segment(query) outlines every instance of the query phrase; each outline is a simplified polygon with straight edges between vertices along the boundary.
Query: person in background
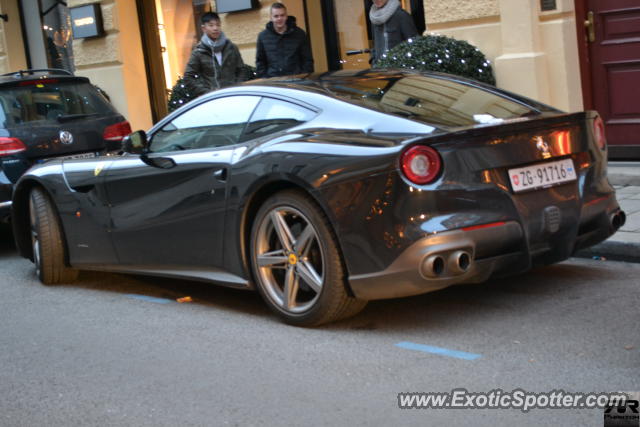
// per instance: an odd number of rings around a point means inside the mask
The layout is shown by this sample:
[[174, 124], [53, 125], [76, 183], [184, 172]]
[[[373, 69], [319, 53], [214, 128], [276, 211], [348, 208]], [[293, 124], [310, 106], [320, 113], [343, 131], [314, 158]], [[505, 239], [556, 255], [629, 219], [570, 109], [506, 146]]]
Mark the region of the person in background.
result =
[[411, 15], [401, 8], [399, 0], [374, 0], [369, 12], [369, 16], [372, 26], [374, 48], [371, 53], [372, 57], [372, 64], [374, 64], [388, 51], [400, 43], [418, 35], [416, 28]]
[[288, 16], [286, 7], [283, 3], [276, 2], [270, 6], [270, 21], [258, 36], [256, 58], [256, 73], [258, 77], [272, 77], [313, 72], [314, 68], [309, 39], [306, 33], [296, 25], [296, 17]]
[[219, 14], [212, 12], [206, 12], [201, 18], [203, 35], [199, 43], [194, 47], [184, 73], [184, 79], [186, 87], [194, 98], [210, 91], [244, 81], [248, 79], [246, 68], [237, 46], [228, 39], [222, 31]]

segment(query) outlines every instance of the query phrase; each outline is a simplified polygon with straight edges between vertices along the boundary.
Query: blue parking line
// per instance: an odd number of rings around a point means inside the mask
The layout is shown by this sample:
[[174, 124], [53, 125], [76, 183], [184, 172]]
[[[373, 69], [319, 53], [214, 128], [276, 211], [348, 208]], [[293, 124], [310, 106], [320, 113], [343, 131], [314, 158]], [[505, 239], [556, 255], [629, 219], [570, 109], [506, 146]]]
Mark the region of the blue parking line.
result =
[[457, 358], [467, 360], [474, 360], [479, 358], [482, 356], [479, 354], [469, 353], [461, 351], [447, 349], [428, 345], [420, 344], [409, 342], [402, 342], [395, 344], [395, 346], [406, 349], [430, 353], [445, 356]]
[[136, 299], [148, 302], [158, 303], [161, 304], [165, 304], [173, 302], [173, 300], [161, 298], [152, 297], [143, 295], [131, 294], [124, 295], [128, 298]]

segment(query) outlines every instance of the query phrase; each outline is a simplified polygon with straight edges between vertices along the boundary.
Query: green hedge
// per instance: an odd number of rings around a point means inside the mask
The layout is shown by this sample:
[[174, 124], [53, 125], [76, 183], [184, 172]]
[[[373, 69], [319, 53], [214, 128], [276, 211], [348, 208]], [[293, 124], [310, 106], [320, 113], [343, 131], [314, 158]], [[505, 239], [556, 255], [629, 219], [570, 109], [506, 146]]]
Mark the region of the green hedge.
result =
[[440, 35], [428, 35], [417, 37], [404, 42], [389, 50], [373, 67], [378, 68], [405, 68], [426, 71], [434, 71], [448, 73], [474, 79], [494, 86], [496, 82], [490, 62], [480, 50], [467, 42]]

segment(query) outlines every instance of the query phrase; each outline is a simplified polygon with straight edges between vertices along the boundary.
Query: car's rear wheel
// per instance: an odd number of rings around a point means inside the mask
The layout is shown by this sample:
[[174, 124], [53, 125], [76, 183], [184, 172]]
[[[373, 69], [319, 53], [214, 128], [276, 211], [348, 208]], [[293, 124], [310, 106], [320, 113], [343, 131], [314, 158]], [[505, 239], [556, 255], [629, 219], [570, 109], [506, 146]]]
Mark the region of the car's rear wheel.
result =
[[288, 323], [303, 326], [313, 326], [341, 319], [355, 314], [363, 309], [367, 302], [351, 297], [347, 291], [344, 270], [339, 248], [327, 218], [309, 197], [295, 191], [286, 191], [277, 194], [268, 199], [259, 210], [252, 228], [251, 243], [251, 263], [258, 290], [271, 309]]
[[48, 195], [41, 188], [34, 188], [30, 195], [30, 222], [33, 257], [37, 276], [43, 284], [71, 283], [78, 277], [78, 271], [69, 267], [65, 264], [66, 250], [59, 220], [56, 212]]

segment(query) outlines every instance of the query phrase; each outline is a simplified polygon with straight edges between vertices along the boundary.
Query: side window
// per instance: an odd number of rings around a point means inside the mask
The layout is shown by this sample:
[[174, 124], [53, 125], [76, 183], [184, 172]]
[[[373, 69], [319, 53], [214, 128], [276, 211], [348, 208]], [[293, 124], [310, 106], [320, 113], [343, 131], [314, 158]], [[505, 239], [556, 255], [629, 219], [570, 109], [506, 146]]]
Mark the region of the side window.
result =
[[315, 116], [314, 112], [308, 109], [295, 104], [284, 101], [271, 98], [263, 98], [253, 114], [241, 140], [249, 140], [287, 129], [310, 120]]
[[212, 100], [199, 105], [185, 112], [166, 125], [153, 135], [150, 147], [152, 152], [160, 152], [206, 148], [212, 148], [236, 144], [249, 118], [260, 100], [258, 96], [231, 96]]

